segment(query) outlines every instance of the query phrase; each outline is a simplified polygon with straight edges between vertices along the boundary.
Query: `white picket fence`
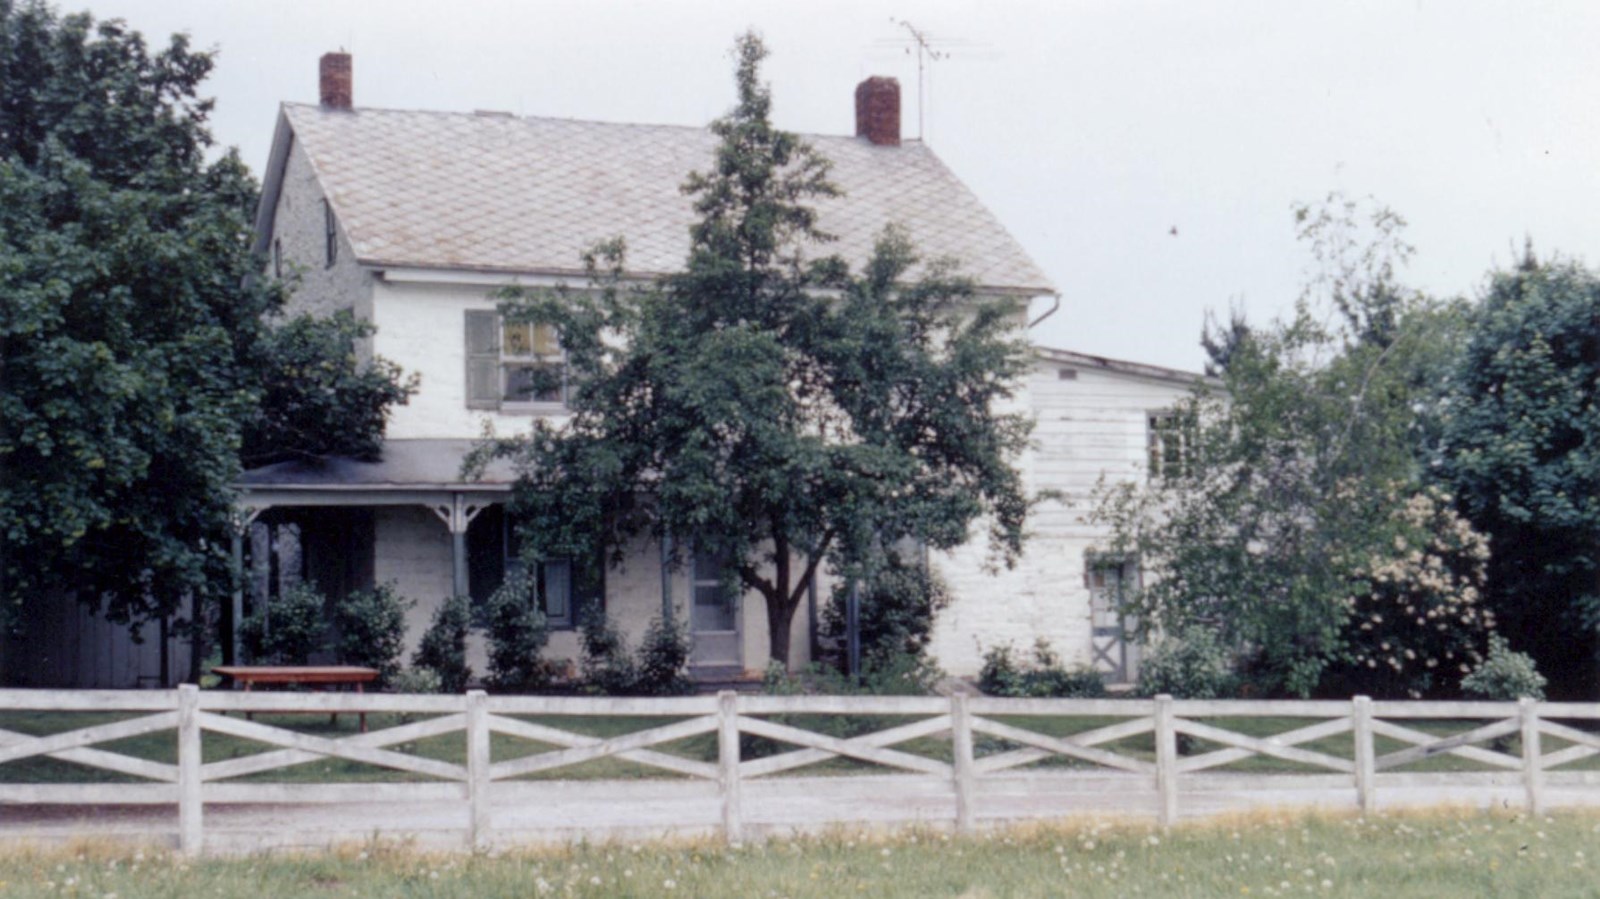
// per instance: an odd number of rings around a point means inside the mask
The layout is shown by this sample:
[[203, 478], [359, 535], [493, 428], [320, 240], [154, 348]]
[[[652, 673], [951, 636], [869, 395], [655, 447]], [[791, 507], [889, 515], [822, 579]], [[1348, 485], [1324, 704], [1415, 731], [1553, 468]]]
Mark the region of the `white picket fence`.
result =
[[[1600, 718], [1597, 704], [1343, 701], [1038, 700], [954, 697], [714, 696], [650, 699], [556, 697], [210, 692], [187, 686], [172, 691], [0, 691], [0, 722], [11, 712], [120, 713], [122, 720], [35, 737], [0, 728], [0, 781], [8, 764], [38, 755], [139, 778], [137, 783], [0, 783], [0, 839], [28, 837], [27, 816], [2, 813], [23, 806], [164, 806], [177, 808], [177, 846], [196, 854], [220, 831], [242, 846], [297, 840], [446, 831], [473, 848], [539, 838], [719, 833], [729, 841], [836, 824], [925, 824], [965, 831], [996, 822], [1093, 814], [1150, 815], [1164, 825], [1189, 816], [1267, 805], [1359, 808], [1455, 802], [1543, 809], [1548, 805], [1600, 804], [1600, 772], [1571, 767], [1600, 753], [1600, 734], [1584, 726]], [[327, 737], [235, 716], [242, 713], [402, 713], [415, 720], [366, 733]], [[330, 757], [408, 773], [413, 782], [263, 782], [238, 779]], [[606, 758], [622, 759], [664, 775], [638, 779], [525, 779]], [[93, 747], [113, 740], [175, 730], [176, 764]], [[665, 719], [659, 725], [605, 739], [550, 723], [598, 715]], [[465, 764], [404, 752], [409, 743], [461, 732]], [[208, 732], [277, 748], [205, 762], [203, 741]], [[795, 716], [857, 719], [872, 731], [842, 738], [797, 726]], [[1266, 717], [1305, 723], [1269, 736], [1242, 734], [1218, 722]], [[667, 743], [715, 733], [714, 761], [674, 753]], [[806, 774], [799, 770], [842, 756], [877, 766]], [[1065, 736], [1034, 729], [1041, 720], [1066, 717], [1088, 722]], [[1294, 764], [1294, 771], [1229, 768], [1258, 755]], [[741, 758], [741, 735], [768, 738], [772, 755]], [[1405, 770], [1439, 755], [1471, 770]], [[1182, 754], [1181, 734], [1198, 741]]]

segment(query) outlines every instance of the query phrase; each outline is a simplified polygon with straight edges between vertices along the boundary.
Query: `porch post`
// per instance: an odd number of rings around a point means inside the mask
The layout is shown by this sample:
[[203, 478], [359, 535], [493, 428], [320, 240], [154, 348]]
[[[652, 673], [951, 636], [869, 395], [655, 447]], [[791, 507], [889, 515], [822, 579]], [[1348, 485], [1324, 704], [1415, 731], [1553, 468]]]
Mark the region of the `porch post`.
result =
[[671, 561], [673, 550], [673, 543], [670, 535], [663, 535], [659, 544], [661, 573], [661, 598], [663, 623], [672, 625], [674, 614], [672, 595]]
[[847, 652], [849, 673], [856, 682], [860, 682], [861, 672], [860, 616], [860, 593], [858, 580], [851, 580], [847, 593]]
[[465, 596], [469, 594], [470, 590], [466, 553], [466, 537], [465, 528], [452, 530], [453, 590], [453, 596]]
[[239, 663], [239, 627], [243, 614], [243, 535], [236, 527], [231, 534], [231, 554], [233, 585], [229, 605], [225, 612], [222, 630], [224, 634], [221, 644], [224, 665], [234, 665]]
[[466, 596], [470, 594], [466, 539], [468, 526], [485, 506], [469, 504], [464, 494], [452, 492], [449, 505], [438, 505], [429, 507], [446, 525], [452, 537], [453, 596]]
[[[819, 638], [817, 592], [817, 576], [813, 568], [813, 575], [807, 586], [807, 609], [809, 662], [816, 662], [821, 657]], [[807, 556], [808, 567], [810, 567], [811, 556]]]
[[236, 510], [232, 517], [230, 541], [233, 584], [229, 605], [223, 610], [220, 645], [225, 665], [236, 665], [242, 661], [239, 631], [244, 619], [243, 604], [245, 579], [243, 545], [243, 540], [255, 520], [260, 516], [264, 508], [252, 506]]

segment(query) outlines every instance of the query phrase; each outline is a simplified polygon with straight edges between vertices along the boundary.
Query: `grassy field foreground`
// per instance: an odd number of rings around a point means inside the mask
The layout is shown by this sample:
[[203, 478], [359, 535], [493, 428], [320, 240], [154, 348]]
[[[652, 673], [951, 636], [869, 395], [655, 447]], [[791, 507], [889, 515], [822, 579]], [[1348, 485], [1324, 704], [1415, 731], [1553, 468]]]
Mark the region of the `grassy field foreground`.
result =
[[970, 839], [911, 832], [885, 839], [845, 832], [818, 838], [779, 840], [732, 849], [710, 844], [586, 846], [555, 852], [490, 855], [429, 855], [382, 843], [318, 855], [277, 855], [189, 862], [175, 857], [93, 845], [53, 852], [10, 851], [0, 855], [0, 896], [183, 897], [385, 896], [428, 897], [572, 896], [799, 897], [873, 896], [938, 897], [1316, 896], [1380, 897], [1503, 896], [1550, 897], [1600, 896], [1600, 815], [1564, 814], [1541, 818], [1444, 810], [1372, 818], [1262, 817], [1189, 825], [1164, 834], [1150, 827], [1092, 823], [1005, 830]]

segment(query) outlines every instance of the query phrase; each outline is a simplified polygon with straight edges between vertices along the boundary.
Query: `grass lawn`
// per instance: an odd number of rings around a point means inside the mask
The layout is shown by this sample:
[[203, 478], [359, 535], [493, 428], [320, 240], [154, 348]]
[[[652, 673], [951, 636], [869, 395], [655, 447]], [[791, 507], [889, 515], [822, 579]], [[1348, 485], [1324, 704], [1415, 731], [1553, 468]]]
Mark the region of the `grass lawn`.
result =
[[819, 838], [779, 839], [735, 849], [709, 844], [579, 846], [568, 850], [487, 855], [428, 855], [393, 845], [352, 846], [338, 852], [191, 861], [92, 844], [54, 852], [0, 851], [0, 896], [235, 897], [334, 896], [432, 897], [569, 896], [616, 897], [968, 897], [1231, 897], [1248, 896], [1407, 897], [1500, 896], [1551, 897], [1600, 896], [1600, 815], [1571, 813], [1539, 818], [1449, 810], [1369, 818], [1257, 816], [1181, 827], [1165, 833], [1149, 827], [1086, 822], [999, 831], [968, 839], [913, 832], [884, 839], [843, 831]]
[[[425, 781], [424, 776], [336, 759], [322, 760], [247, 776], [242, 781], [273, 782]], [[0, 765], [0, 783], [133, 782], [136, 778], [51, 759], [36, 757]], [[117, 714], [31, 712], [0, 714], [0, 729], [38, 735], [101, 724], [133, 716]], [[525, 719], [603, 738], [669, 724], [678, 719], [618, 716], [563, 717], [551, 716]], [[576, 766], [528, 775], [530, 779], [597, 779], [678, 776], [612, 757]], [[780, 716], [790, 724], [843, 737], [914, 721], [915, 717], [841, 718], [819, 715]], [[355, 715], [342, 715], [336, 724], [320, 714], [258, 715], [256, 720], [306, 733], [329, 737], [353, 735], [357, 728]], [[176, 736], [169, 730], [99, 745], [103, 749], [169, 763], [176, 759]], [[1091, 730], [1120, 720], [1107, 718], [1009, 716], [998, 719], [1024, 729], [1062, 736]], [[458, 732], [390, 747], [402, 752], [462, 764], [465, 759], [465, 737]], [[1214, 726], [1257, 737], [1290, 731], [1311, 723], [1312, 719], [1268, 718], [1207, 719]], [[207, 733], [202, 742], [206, 762], [219, 761], [271, 750], [271, 746], [223, 734]], [[1258, 755], [1215, 770], [1260, 773], [1314, 771], [1319, 768]], [[703, 734], [654, 748], [690, 759], [715, 760], [716, 734]], [[869, 763], [838, 758], [788, 772], [789, 776], [856, 773], [885, 770]], [[495, 733], [492, 746], [493, 758], [503, 760], [556, 747]], [[1403, 771], [1488, 770], [1483, 764], [1443, 754], [1402, 767]], [[952, 755], [948, 738], [922, 738], [895, 747], [904, 751], [948, 762]], [[1154, 759], [1152, 736], [1145, 734], [1106, 744], [1100, 748], [1143, 759]], [[1301, 747], [1348, 759], [1353, 756], [1352, 737], [1346, 733], [1307, 743]], [[1482, 722], [1420, 721], [1408, 725], [1425, 732], [1444, 734], [1465, 731]], [[749, 758], [794, 748], [768, 740], [746, 737], [744, 753]], [[980, 734], [974, 746], [979, 757], [1017, 748], [1013, 743]], [[1035, 765], [1044, 768], [1093, 768], [1094, 764], [1054, 756]], [[398, 715], [374, 714], [368, 717], [374, 731], [399, 723]], [[1199, 754], [1221, 746], [1196, 738], [1183, 747], [1186, 754]], [[1379, 755], [1405, 748], [1406, 744], [1379, 736], [1376, 747]], [[1600, 755], [1566, 766], [1563, 770], [1600, 770]], [[1549, 736], [1542, 741], [1545, 753], [1562, 748], [1566, 742]], [[1507, 738], [1504, 749], [1514, 755], [1520, 751], [1516, 737]]]

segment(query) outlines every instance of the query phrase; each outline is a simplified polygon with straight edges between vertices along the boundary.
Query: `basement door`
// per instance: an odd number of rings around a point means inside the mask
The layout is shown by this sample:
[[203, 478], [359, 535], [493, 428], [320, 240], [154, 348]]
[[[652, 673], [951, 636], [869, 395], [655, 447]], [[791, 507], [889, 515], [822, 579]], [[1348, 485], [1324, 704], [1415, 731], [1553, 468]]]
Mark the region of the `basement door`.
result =
[[743, 671], [741, 621], [737, 592], [728, 588], [721, 580], [721, 566], [715, 557], [695, 554], [692, 570], [690, 621], [691, 650], [690, 665], [696, 668], [730, 668]]
[[1137, 646], [1132, 643], [1133, 622], [1121, 614], [1124, 589], [1135, 586], [1137, 573], [1132, 563], [1101, 562], [1092, 563], [1088, 573], [1090, 593], [1091, 637], [1091, 665], [1105, 677], [1107, 684], [1131, 684], [1137, 677], [1138, 657]]

